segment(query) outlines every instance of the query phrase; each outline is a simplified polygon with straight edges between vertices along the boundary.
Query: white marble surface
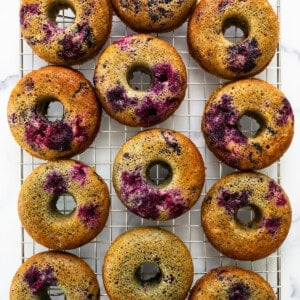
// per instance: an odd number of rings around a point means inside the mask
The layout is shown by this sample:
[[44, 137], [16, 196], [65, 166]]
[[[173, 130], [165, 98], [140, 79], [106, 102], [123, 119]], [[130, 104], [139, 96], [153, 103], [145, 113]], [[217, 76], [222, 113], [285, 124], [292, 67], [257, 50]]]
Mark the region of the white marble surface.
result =
[[[19, 56], [18, 1], [8, 1], [0, 11], [1, 52], [0, 59], [0, 164], [1, 168], [0, 175], [0, 289], [0, 299], [8, 299], [8, 294], [11, 278], [20, 264], [21, 250], [20, 244], [21, 238], [20, 226], [17, 214], [17, 197], [20, 183], [19, 168], [19, 149], [10, 134], [6, 119], [6, 107], [10, 91], [18, 80]], [[300, 68], [300, 35], [298, 31], [300, 27], [300, 20], [299, 16], [300, 6], [300, 0], [281, 0], [281, 11], [282, 89], [292, 104], [296, 119], [295, 135], [292, 145], [282, 159], [281, 169], [283, 174], [281, 183], [290, 197], [293, 209], [293, 220], [291, 229], [287, 239], [282, 247], [282, 299], [300, 299], [300, 213], [300, 204], [298, 187], [300, 158], [300, 94], [299, 90], [300, 82], [299, 72]]]

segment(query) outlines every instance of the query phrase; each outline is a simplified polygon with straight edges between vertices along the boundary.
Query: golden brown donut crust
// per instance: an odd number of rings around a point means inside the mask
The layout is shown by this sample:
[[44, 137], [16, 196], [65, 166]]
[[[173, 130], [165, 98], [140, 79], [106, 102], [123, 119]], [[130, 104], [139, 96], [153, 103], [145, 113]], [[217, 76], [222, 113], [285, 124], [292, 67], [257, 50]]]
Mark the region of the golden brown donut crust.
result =
[[[206, 104], [202, 121], [202, 131], [208, 147], [221, 161], [234, 168], [241, 170], [256, 170], [264, 168], [277, 161], [285, 152], [288, 148], [292, 140], [294, 131], [294, 117], [291, 105], [283, 93], [272, 85], [264, 81], [257, 79], [245, 79], [227, 84], [214, 91]], [[241, 133], [239, 121], [243, 115], [251, 116], [260, 123], [260, 128], [257, 133], [252, 136], [247, 137]]]
[[272, 288], [267, 281], [258, 274], [252, 271], [243, 269], [238, 267], [226, 266], [213, 269], [199, 279], [195, 284], [189, 296], [189, 300], [221, 300], [236, 299], [259, 300], [275, 300], [276, 297]]
[[[116, 193], [125, 206], [130, 210], [141, 217], [157, 220], [166, 220], [180, 216], [191, 208], [199, 199], [204, 182], [205, 174], [205, 169], [202, 157], [199, 151], [189, 138], [178, 132], [166, 129], [152, 129], [138, 133], [126, 142], [120, 149], [115, 158], [113, 169], [113, 182]], [[171, 170], [171, 177], [157, 186], [149, 180], [148, 168], [157, 163], [167, 164]]]
[[[193, 265], [191, 256], [185, 244], [175, 235], [163, 229], [152, 227], [145, 227], [132, 229], [118, 236], [113, 242], [106, 253], [102, 271], [105, 288], [111, 300], [136, 299], [143, 300], [157, 300], [176, 299], [181, 300], [185, 299], [193, 280]], [[153, 263], [157, 265], [161, 272], [161, 278], [159, 282], [155, 283], [145, 283], [142, 285], [136, 275], [136, 270], [144, 263]]]
[[[23, 183], [19, 194], [18, 209], [20, 220], [25, 229], [32, 238], [39, 243], [49, 248], [58, 250], [71, 249], [78, 247], [88, 242], [98, 235], [105, 225], [109, 212], [110, 201], [108, 188], [106, 184], [98, 174], [92, 168], [74, 160], [59, 160], [61, 161], [50, 162], [42, 165], [33, 170]], [[59, 196], [67, 193], [74, 197], [76, 204], [76, 208], [70, 214], [64, 215], [60, 213], [55, 206], [55, 202]]]
[[[32, 155], [39, 158], [47, 160], [53, 160], [63, 158], [67, 158], [84, 151], [93, 141], [98, 132], [101, 116], [101, 110], [93, 88], [90, 82], [80, 73], [74, 70], [68, 68], [57, 66], [47, 66], [31, 72], [18, 81], [11, 93], [7, 109], [8, 120], [11, 131], [15, 139], [21, 147]], [[64, 106], [64, 115], [62, 120], [53, 122], [47, 120], [45, 116], [45, 106], [53, 100], [58, 101]]]
[[41, 299], [48, 299], [45, 295], [46, 289], [53, 286], [56, 286], [64, 292], [66, 299], [86, 299], [98, 300], [100, 297], [100, 290], [97, 279], [93, 271], [86, 262], [74, 255], [69, 253], [56, 251], [40, 252], [27, 259], [19, 268], [13, 278], [10, 289], [10, 299], [13, 300], [20, 299], [24, 300]]
[[[106, 41], [110, 33], [112, 22], [112, 11], [109, 0], [84, 0], [74, 0], [70, 1], [66, 0], [22, 0], [20, 7], [20, 22], [22, 35], [34, 52], [37, 55], [49, 63], [61, 65], [71, 65], [83, 62], [91, 58], [97, 54]], [[64, 8], [71, 8], [75, 15], [74, 23], [65, 28], [59, 28], [56, 23], [55, 18], [58, 12]]]
[[[188, 28], [188, 41], [190, 53], [199, 64], [207, 71], [222, 78], [233, 79], [252, 76], [262, 71], [269, 63], [273, 57], [277, 47], [279, 35], [279, 26], [277, 17], [268, 1], [264, 0], [201, 0], [197, 5], [189, 21]], [[236, 24], [247, 32], [244, 39], [237, 43], [233, 43], [224, 37], [224, 31], [228, 25]]]
[[[263, 258], [276, 251], [283, 242], [288, 234], [291, 222], [291, 208], [289, 200], [283, 189], [272, 179], [265, 175], [258, 173], [243, 173], [237, 172], [228, 175], [222, 178], [213, 185], [206, 195], [202, 204], [201, 215], [201, 220], [204, 231], [208, 239], [215, 248], [225, 255], [231, 258], [243, 260], [255, 260]], [[244, 207], [249, 207], [253, 208], [255, 215], [253, 221], [248, 224], [242, 223], [237, 217], [238, 210]]]
[[[146, 34], [138, 34], [123, 37], [107, 47], [99, 57], [95, 71], [94, 80], [95, 89], [103, 107], [110, 116], [123, 124], [135, 127], [148, 127], [160, 123], [169, 117], [178, 107], [184, 98], [187, 85], [187, 76], [185, 66], [180, 56], [174, 47], [167, 42], [159, 38]], [[137, 90], [129, 85], [129, 81], [133, 70], [143, 70], [151, 76], [151, 84], [149, 88], [145, 90]]]
[[127, 0], [112, 0], [112, 4], [117, 14], [129, 27], [138, 32], [165, 32], [170, 31], [180, 26], [187, 18], [193, 9], [196, 3], [196, 0], [187, 0], [183, 1], [173, 0], [157, 1], [141, 0], [137, 1]]

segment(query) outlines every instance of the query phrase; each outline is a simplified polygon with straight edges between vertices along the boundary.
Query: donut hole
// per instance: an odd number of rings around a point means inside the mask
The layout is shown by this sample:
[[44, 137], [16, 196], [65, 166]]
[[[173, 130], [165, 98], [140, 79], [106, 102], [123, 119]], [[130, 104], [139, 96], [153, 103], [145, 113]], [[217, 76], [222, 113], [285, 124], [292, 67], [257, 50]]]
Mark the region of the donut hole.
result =
[[237, 213], [235, 215], [235, 219], [240, 225], [252, 228], [261, 221], [262, 217], [262, 214], [260, 210], [257, 206], [253, 205], [248, 205], [238, 209]]
[[54, 98], [46, 98], [48, 99], [43, 99], [37, 106], [36, 110], [39, 117], [51, 123], [57, 122], [63, 120], [64, 116], [64, 108], [61, 102], [58, 100]]
[[56, 212], [61, 215], [69, 215], [73, 213], [76, 208], [77, 205], [75, 200], [72, 195], [71, 195], [67, 193], [63, 193], [55, 198], [53, 201], [53, 210]]
[[75, 10], [71, 3], [62, 1], [62, 2], [58, 3], [54, 3], [49, 9], [48, 15], [51, 20], [55, 23], [58, 28], [66, 28], [74, 24], [76, 15]]
[[245, 136], [249, 138], [250, 137], [256, 137], [262, 130], [265, 126], [265, 123], [262, 117], [258, 114], [254, 112], [245, 112], [239, 119], [238, 123], [238, 127], [241, 133]]
[[172, 177], [172, 170], [169, 164], [163, 161], [156, 161], [149, 164], [146, 170], [146, 175], [147, 179], [150, 183], [155, 185], [158, 186], [162, 185], [166, 185], [171, 181]]
[[66, 299], [65, 297], [65, 293], [57, 286], [50, 286], [41, 291], [40, 295], [39, 293], [40, 299], [50, 300], [61, 300]]
[[153, 262], [145, 262], [140, 265], [137, 269], [135, 273], [135, 276], [137, 280], [142, 286], [154, 284], [158, 284], [161, 280], [162, 276], [162, 273], [157, 263]]
[[223, 22], [222, 30], [224, 37], [228, 40], [233, 43], [237, 43], [247, 38], [249, 33], [249, 29], [248, 22], [245, 20], [239, 17], [230, 17]]
[[140, 65], [136, 65], [129, 69], [128, 73], [127, 74], [127, 81], [130, 87], [135, 90], [144, 91], [148, 90], [151, 87], [152, 83], [152, 74], [151, 70], [144, 66]]

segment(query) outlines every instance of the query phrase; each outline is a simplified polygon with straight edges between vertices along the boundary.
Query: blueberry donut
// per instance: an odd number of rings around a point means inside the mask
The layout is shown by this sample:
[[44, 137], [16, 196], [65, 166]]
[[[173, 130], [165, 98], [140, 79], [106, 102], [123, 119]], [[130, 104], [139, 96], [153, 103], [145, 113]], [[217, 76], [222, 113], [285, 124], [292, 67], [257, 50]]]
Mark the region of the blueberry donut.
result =
[[[190, 209], [196, 202], [200, 196], [204, 181], [205, 175], [204, 165], [201, 154], [191, 140], [180, 133], [171, 130], [161, 129], [152, 129], [137, 134], [125, 143], [116, 155], [113, 167], [113, 184], [116, 192], [122, 202], [130, 211], [143, 218], [155, 220], [166, 220], [178, 217]], [[166, 171], [162, 182], [156, 182], [150, 177], [151, 167], [160, 166]]]
[[[92, 0], [70, 0], [72, 1], [64, 0], [57, 1], [51, 0], [22, 0], [20, 8], [20, 22], [22, 35], [30, 47], [33, 49], [34, 53], [49, 63], [63, 65], [71, 65], [85, 61], [97, 54], [108, 38], [112, 24], [112, 13], [109, 0], [100, 0], [96, 1]], [[70, 8], [75, 15], [74, 23], [64, 29], [58, 25], [55, 19], [61, 9]]]
[[[37, 242], [48, 248], [59, 250], [76, 248], [88, 242], [97, 236], [101, 231], [105, 225], [108, 216], [110, 203], [109, 192], [106, 183], [95, 173], [94, 169], [77, 161], [71, 160], [60, 160], [43, 164], [32, 171], [23, 183], [19, 194], [18, 209], [20, 219], [23, 226], [29, 235]], [[76, 207], [68, 214], [61, 213], [57, 207], [57, 201], [61, 195], [71, 195], [76, 203]]]
[[170, 299], [184, 300], [192, 283], [193, 277], [193, 265], [191, 256], [185, 244], [175, 235], [163, 229], [152, 227], [145, 227], [132, 229], [122, 234], [115, 239], [105, 254], [102, 273], [105, 288], [110, 299], [119, 300], [128, 299], [151, 300], [165, 300]]
[[[202, 120], [202, 131], [208, 147], [221, 161], [234, 168], [242, 170], [255, 170], [264, 168], [270, 165], [279, 159], [285, 152], [288, 148], [293, 138], [294, 126], [294, 115], [290, 104], [282, 92], [270, 84], [264, 81], [256, 79], [244, 79], [222, 86], [213, 92], [205, 107], [204, 114]], [[247, 136], [242, 133], [240, 121], [243, 116], [247, 116], [256, 120], [259, 125], [259, 128], [254, 135]]]
[[17, 271], [13, 278], [10, 289], [10, 300], [23, 299], [21, 300], [42, 299], [51, 299], [47, 291], [50, 288], [57, 287], [64, 293], [65, 299], [77, 299], [86, 300], [90, 299], [97, 300], [100, 298], [100, 290], [97, 279], [93, 271], [86, 262], [74, 255], [69, 253], [56, 251], [49, 251], [36, 254], [25, 261]]
[[[99, 58], [95, 71], [94, 82], [97, 93], [104, 108], [109, 115], [121, 123], [126, 125], [138, 127], [148, 127], [161, 122], [166, 119], [177, 109], [184, 97], [187, 84], [187, 78], [185, 66], [181, 58], [175, 49], [165, 41], [149, 35], [141, 34], [123, 37], [106, 48]], [[145, 90], [137, 90], [130, 86], [130, 79], [135, 71], [142, 71], [149, 74], [151, 78], [151, 83], [149, 88]]]
[[195, 284], [189, 296], [189, 300], [275, 300], [277, 299], [272, 288], [269, 283], [258, 274], [252, 271], [243, 269], [238, 267], [226, 266], [213, 269], [198, 280]]
[[[56, 66], [48, 66], [31, 72], [24, 76], [16, 85], [11, 93], [8, 105], [8, 120], [11, 131], [15, 139], [21, 147], [32, 155], [39, 158], [47, 160], [52, 160], [69, 157], [73, 156], [82, 152], [92, 143], [99, 129], [101, 114], [101, 108], [98, 102], [92, 86], [84, 76], [78, 72], [64, 67]], [[50, 104], [56, 101], [60, 102], [63, 106], [64, 114], [61, 120], [52, 121], [47, 118], [47, 110]]]
[[193, 9], [196, 3], [196, 0], [159, 0], [161, 1], [153, 0], [141, 0], [137, 1], [127, 0], [112, 0], [112, 4], [117, 14], [129, 27], [138, 32], [163, 32], [170, 31], [180, 26], [187, 18]]
[[[286, 238], [291, 224], [291, 209], [288, 197], [280, 186], [272, 179], [263, 174], [255, 173], [240, 173], [238, 172], [227, 175], [215, 183], [206, 195], [202, 204], [201, 215], [201, 219], [204, 231], [208, 239], [215, 248], [228, 257], [241, 260], [255, 260], [263, 258], [276, 251]], [[246, 208], [252, 212], [253, 216], [249, 222], [242, 219], [238, 213], [242, 213], [241, 208]]]
[[[188, 28], [188, 43], [190, 52], [194, 59], [207, 71], [222, 78], [233, 79], [252, 76], [262, 71], [269, 63], [275, 54], [279, 37], [279, 26], [277, 17], [268, 1], [264, 0], [200, 0], [189, 21]], [[244, 38], [240, 41], [235, 43], [226, 39], [224, 35], [226, 30], [232, 26], [236, 26], [244, 32]]]

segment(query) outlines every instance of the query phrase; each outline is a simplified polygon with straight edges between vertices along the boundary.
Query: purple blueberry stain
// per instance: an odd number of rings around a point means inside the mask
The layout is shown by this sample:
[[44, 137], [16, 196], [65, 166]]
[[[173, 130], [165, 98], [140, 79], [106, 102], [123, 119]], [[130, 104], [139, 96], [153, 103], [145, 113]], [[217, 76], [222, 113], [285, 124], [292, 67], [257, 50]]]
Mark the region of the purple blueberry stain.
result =
[[57, 279], [54, 274], [54, 269], [50, 266], [47, 267], [43, 269], [39, 270], [36, 266], [32, 265], [24, 274], [24, 280], [30, 289], [33, 295], [34, 294], [35, 295], [42, 291], [42, 290], [47, 288], [51, 286], [56, 286], [57, 284]]
[[46, 176], [45, 180], [43, 184], [43, 188], [49, 193], [56, 195], [62, 194], [63, 193], [67, 191], [67, 182], [64, 176], [58, 172], [56, 171], [52, 171], [51, 173], [47, 173]]
[[255, 69], [256, 64], [255, 60], [262, 54], [259, 48], [258, 42], [254, 37], [250, 40], [245, 40], [239, 43], [229, 46], [228, 51], [228, 69], [233, 72], [238, 73], [245, 73], [250, 72], [254, 67]]
[[32, 91], [34, 89], [35, 85], [33, 78], [29, 77], [27, 77], [24, 82], [24, 87], [27, 92]]
[[18, 117], [16, 113], [14, 112], [15, 113], [10, 114], [8, 118], [9, 123], [13, 125], [17, 123], [18, 119]]
[[78, 211], [77, 215], [78, 217], [85, 226], [89, 228], [95, 228], [97, 227], [99, 223], [100, 213], [98, 210], [99, 205], [98, 204], [88, 203], [90, 204], [85, 204], [78, 207]]
[[112, 109], [116, 112], [121, 112], [127, 108], [128, 107], [134, 106], [138, 104], [138, 99], [135, 97], [128, 97], [128, 96], [124, 87], [120, 85], [118, 85], [113, 88], [107, 91], [106, 96], [107, 99]]
[[218, 8], [218, 12], [220, 13], [226, 10], [227, 6], [232, 4], [233, 2], [233, 0], [223, 0], [219, 3]]
[[77, 115], [76, 115], [73, 120], [71, 124], [72, 124], [72, 128], [73, 138], [76, 142], [80, 143], [85, 142], [88, 138], [88, 128], [89, 127], [82, 125], [83, 120], [81, 116]]
[[87, 166], [80, 163], [75, 163], [71, 168], [70, 173], [70, 177], [71, 179], [76, 181], [82, 186], [84, 186], [87, 182], [88, 168]]
[[150, 89], [150, 90], [156, 94], [159, 94], [164, 88], [168, 88], [169, 91], [173, 93], [178, 93], [183, 83], [182, 79], [178, 72], [175, 71], [170, 64], [166, 62], [161, 62], [163, 63], [158, 63], [153, 66], [153, 83]]
[[153, 98], [149, 96], [145, 96], [142, 101], [141, 105], [135, 109], [135, 113], [140, 119], [140, 124], [144, 127], [148, 127], [156, 124], [160, 122], [166, 118], [170, 113], [172, 111], [178, 106], [180, 102], [179, 99], [175, 98], [166, 97], [166, 98], [158, 100], [154, 100]]
[[121, 183], [122, 183], [120, 192], [122, 196], [122, 199], [132, 212], [143, 218], [151, 219], [155, 220], [159, 218], [161, 211], [167, 211], [170, 218], [175, 218], [181, 215], [189, 209], [189, 200], [183, 199], [180, 190], [176, 189], [170, 189], [163, 192], [150, 186], [141, 176], [139, 167], [134, 171], [129, 172], [124, 170], [121, 175]]
[[206, 125], [207, 130], [206, 135], [208, 144], [212, 146], [218, 150], [222, 159], [234, 165], [238, 162], [239, 158], [237, 154], [233, 149], [230, 151], [226, 150], [229, 143], [243, 144], [247, 144], [247, 137], [242, 134], [238, 128], [239, 113], [234, 107], [232, 101], [233, 100], [231, 96], [227, 94], [223, 94], [219, 102], [217, 103], [213, 103], [205, 114], [204, 117], [204, 122]]
[[286, 197], [281, 188], [273, 179], [270, 179], [268, 185], [268, 191], [266, 197], [269, 200], [274, 200], [277, 206], [283, 206], [287, 204], [287, 200]]
[[244, 190], [240, 192], [237, 192], [231, 193], [227, 190], [221, 187], [220, 192], [218, 198], [218, 204], [220, 207], [224, 207], [226, 211], [229, 216], [233, 216], [237, 213], [239, 209], [248, 205], [249, 201], [249, 197], [252, 193], [252, 192], [248, 190]]
[[244, 282], [240, 281], [241, 282], [237, 282], [231, 285], [228, 290], [228, 299], [231, 300], [248, 300], [250, 297], [250, 289], [249, 285], [245, 284]]
[[275, 235], [277, 232], [281, 224], [281, 218], [279, 217], [264, 217], [261, 223], [260, 228], [264, 228], [267, 232], [267, 233], [271, 235]]
[[41, 43], [45, 43], [46, 44], [50, 42], [57, 33], [63, 33], [64, 31], [64, 29], [57, 27], [50, 19], [47, 23], [43, 24], [42, 29], [44, 33], [44, 37], [41, 41]]
[[82, 24], [77, 24], [77, 30], [73, 33], [65, 35], [63, 39], [59, 41], [60, 46], [61, 44], [61, 49], [57, 52], [57, 56], [61, 58], [65, 61], [70, 61], [82, 58], [86, 53], [83, 47], [84, 43], [89, 49], [95, 46], [93, 31], [91, 27], [86, 23]]
[[125, 51], [129, 50], [130, 46], [131, 43], [133, 39], [133, 35], [129, 35], [124, 37], [123, 37], [114, 42], [114, 44], [115, 44], [121, 49], [119, 50]]
[[40, 118], [37, 113], [33, 111], [29, 117], [25, 125], [25, 138], [27, 142], [32, 148], [36, 149], [40, 149], [47, 148], [52, 150], [61, 151], [66, 151], [71, 149], [71, 144], [73, 140], [80, 142], [87, 140], [87, 127], [82, 125], [81, 126], [82, 118], [79, 116], [77, 114], [71, 123], [65, 120], [62, 120], [58, 122], [50, 122], [43, 118]]
[[284, 98], [282, 100], [282, 105], [280, 109], [278, 111], [278, 116], [276, 122], [276, 123], [278, 126], [282, 126], [286, 124], [287, 124], [289, 118], [290, 119], [293, 121], [294, 121], [294, 117], [293, 113], [292, 108], [288, 99]]
[[39, 3], [33, 3], [31, 4], [26, 4], [21, 7], [20, 12], [20, 23], [23, 28], [28, 28], [29, 24], [28, 18], [29, 18], [33, 15], [39, 14], [41, 13], [39, 9]]
[[161, 132], [164, 139], [168, 147], [171, 147], [176, 154], [179, 155], [181, 154], [181, 148], [179, 144], [177, 139], [173, 136], [173, 134], [169, 131], [162, 130]]

